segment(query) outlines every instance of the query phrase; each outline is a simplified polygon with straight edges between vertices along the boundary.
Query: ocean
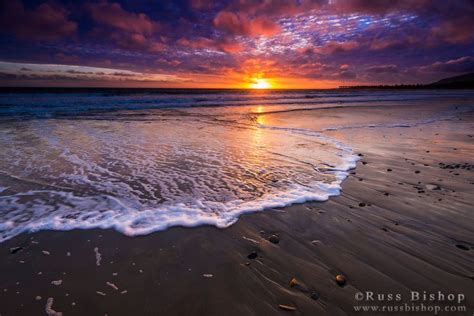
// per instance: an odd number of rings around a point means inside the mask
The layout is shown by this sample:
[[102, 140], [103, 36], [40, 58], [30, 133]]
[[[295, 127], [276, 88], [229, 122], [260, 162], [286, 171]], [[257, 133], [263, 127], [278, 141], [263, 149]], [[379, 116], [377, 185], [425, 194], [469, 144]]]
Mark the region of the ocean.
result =
[[97, 228], [112, 228], [130, 236], [146, 234], [175, 226], [213, 225], [222, 228], [234, 224], [241, 214], [311, 201], [323, 201], [340, 193], [342, 183], [359, 158], [349, 143], [338, 139], [336, 131], [366, 128], [410, 127], [445, 120], [453, 120], [460, 111], [473, 111], [473, 105], [465, 102], [474, 96], [473, 91], [300, 90], [249, 91], [245, 90], [140, 89], [29, 89], [25, 90], [1, 90], [0, 96], [0, 242], [22, 233], [47, 229], [62, 230]]

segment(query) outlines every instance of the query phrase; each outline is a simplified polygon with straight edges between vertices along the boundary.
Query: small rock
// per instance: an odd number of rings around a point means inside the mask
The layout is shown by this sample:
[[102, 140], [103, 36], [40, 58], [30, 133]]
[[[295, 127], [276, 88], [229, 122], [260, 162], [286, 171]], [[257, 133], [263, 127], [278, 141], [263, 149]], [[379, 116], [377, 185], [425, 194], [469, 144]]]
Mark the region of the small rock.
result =
[[465, 251], [469, 251], [469, 247], [466, 246], [461, 244], [457, 244], [456, 247], [460, 249]]
[[296, 311], [296, 308], [292, 306], [281, 304], [279, 304], [278, 307], [283, 310], [290, 311]]
[[388, 167], [387, 172], [391, 172], [392, 170], [393, 169], [389, 168]]
[[45, 255], [50, 255], [50, 252], [44, 250], [41, 252]]
[[320, 298], [320, 294], [317, 292], [313, 292], [310, 294], [310, 298], [314, 300], [318, 300]]
[[250, 253], [247, 257], [250, 259], [256, 259], [258, 256], [257, 252], [254, 251]]
[[419, 174], [421, 172], [419, 170], [415, 170], [414, 173]]
[[14, 247], [10, 248], [10, 253], [13, 254], [14, 254], [23, 249], [23, 247], [17, 246], [19, 247]]
[[360, 204], [359, 202], [359, 207], [364, 207], [367, 205], [365, 203], [361, 202]]
[[290, 287], [293, 287], [299, 285], [299, 283], [296, 278], [292, 278], [290, 281]]
[[115, 284], [110, 282], [106, 282], [106, 286], [107, 285], [114, 289], [115, 290], [119, 290], [119, 289]]
[[61, 280], [53, 280], [55, 281], [51, 281], [51, 284], [58, 286], [62, 284], [63, 281]]
[[335, 279], [337, 284], [342, 287], [343, 286], [346, 284], [346, 279], [344, 275], [340, 274], [336, 275]]
[[268, 239], [268, 241], [269, 241], [274, 244], [278, 244], [280, 240], [279, 236], [275, 235], [271, 235]]
[[362, 164], [365, 165], [368, 163], [366, 161], [362, 161]]
[[213, 274], [203, 274], [203, 277], [210, 278], [214, 277], [213, 276]]
[[430, 190], [439, 190], [442, 189], [438, 186], [440, 185], [434, 184], [426, 184], [426, 188]]
[[35, 298], [36, 300], [40, 300], [43, 298], [40, 296], [36, 296]]

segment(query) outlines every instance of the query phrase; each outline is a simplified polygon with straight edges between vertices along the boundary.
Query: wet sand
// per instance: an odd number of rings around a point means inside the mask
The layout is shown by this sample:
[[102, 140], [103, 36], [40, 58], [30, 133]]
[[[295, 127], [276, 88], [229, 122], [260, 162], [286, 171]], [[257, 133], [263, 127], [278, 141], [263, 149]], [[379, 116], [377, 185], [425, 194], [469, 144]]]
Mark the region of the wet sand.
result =
[[[68, 315], [365, 315], [383, 315], [396, 313], [354, 313], [354, 305], [399, 305], [410, 300], [410, 291], [464, 294], [467, 311], [450, 315], [471, 315], [474, 310], [474, 140], [474, 115], [465, 114], [457, 120], [407, 128], [359, 129], [335, 132], [331, 135], [349, 143], [361, 157], [356, 167], [342, 186], [342, 194], [325, 202], [314, 202], [242, 216], [237, 223], [226, 229], [204, 226], [193, 228], [174, 228], [144, 236], [131, 238], [110, 230], [45, 231], [31, 234], [23, 234], [0, 245], [0, 315], [54, 315], [52, 310]], [[377, 293], [401, 293], [403, 302], [357, 302], [355, 293], [366, 291]], [[457, 302], [419, 302], [428, 305], [458, 305]], [[337, 285], [335, 278], [339, 273], [345, 276], [346, 285]], [[401, 315], [425, 315], [433, 313], [407, 313]]]

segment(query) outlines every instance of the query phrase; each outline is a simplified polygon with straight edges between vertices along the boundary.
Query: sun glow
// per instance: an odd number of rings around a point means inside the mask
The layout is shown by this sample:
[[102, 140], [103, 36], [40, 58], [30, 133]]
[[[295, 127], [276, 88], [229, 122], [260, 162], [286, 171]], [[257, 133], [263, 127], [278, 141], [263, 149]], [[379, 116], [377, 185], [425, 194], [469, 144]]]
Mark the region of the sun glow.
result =
[[251, 84], [250, 83], [250, 88], [253, 89], [267, 89], [271, 88], [271, 84], [269, 83], [267, 79], [261, 78], [255, 78]]

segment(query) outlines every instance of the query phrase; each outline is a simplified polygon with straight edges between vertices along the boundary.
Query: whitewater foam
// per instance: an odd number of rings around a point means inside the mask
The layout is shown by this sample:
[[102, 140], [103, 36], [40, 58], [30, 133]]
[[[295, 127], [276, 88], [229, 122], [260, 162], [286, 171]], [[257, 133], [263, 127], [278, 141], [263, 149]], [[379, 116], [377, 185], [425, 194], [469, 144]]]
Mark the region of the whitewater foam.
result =
[[340, 193], [340, 185], [357, 158], [347, 146], [319, 133], [307, 130], [271, 127], [266, 125], [248, 126], [231, 122], [218, 122], [213, 118], [178, 116], [170, 120], [131, 121], [63, 120], [34, 120], [2, 125], [0, 163], [0, 242], [22, 233], [47, 229], [62, 230], [100, 228], [112, 228], [130, 236], [147, 234], [174, 226], [212, 225], [223, 228], [233, 224], [241, 214], [310, 201], [323, 201]]

